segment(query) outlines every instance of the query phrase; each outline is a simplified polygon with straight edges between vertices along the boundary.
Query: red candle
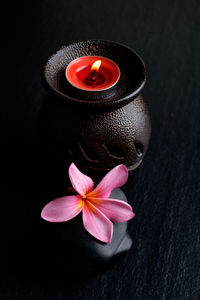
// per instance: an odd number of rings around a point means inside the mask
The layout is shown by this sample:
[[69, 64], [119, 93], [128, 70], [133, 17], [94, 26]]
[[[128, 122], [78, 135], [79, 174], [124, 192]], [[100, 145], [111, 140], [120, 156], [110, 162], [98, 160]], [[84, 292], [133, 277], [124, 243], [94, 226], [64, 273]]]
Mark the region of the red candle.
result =
[[72, 86], [80, 90], [85, 91], [103, 91], [114, 87], [117, 83], [120, 77], [120, 72], [119, 68], [116, 63], [109, 59], [105, 57], [97, 56], [82, 56], [70, 62], [66, 69], [65, 74], [68, 81]]

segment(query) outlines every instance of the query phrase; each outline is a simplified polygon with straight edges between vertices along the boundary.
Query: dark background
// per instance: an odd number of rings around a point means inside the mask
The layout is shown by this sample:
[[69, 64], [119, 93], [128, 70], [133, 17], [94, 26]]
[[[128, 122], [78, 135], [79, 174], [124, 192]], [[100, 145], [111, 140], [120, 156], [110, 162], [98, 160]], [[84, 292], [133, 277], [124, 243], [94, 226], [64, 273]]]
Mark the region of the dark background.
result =
[[[1, 191], [1, 225], [0, 237], [2, 254], [0, 258], [1, 280], [0, 299], [101, 299], [170, 300], [199, 299], [200, 295], [200, 192], [200, 62], [200, 5], [198, 0], [182, 1], [137, 0], [129, 1], [44, 1], [9, 4], [2, 11], [2, 17], [6, 17], [2, 27], [3, 54], [1, 58], [1, 66], [4, 79], [2, 86], [1, 109], [1, 168], [3, 176]], [[56, 190], [51, 181], [51, 173], [47, 173], [40, 156], [40, 150], [37, 140], [36, 128], [38, 115], [46, 93], [41, 80], [42, 67], [48, 56], [62, 45], [78, 40], [91, 39], [108, 39], [126, 44], [140, 54], [146, 63], [147, 71], [147, 81], [143, 94], [150, 108], [152, 123], [152, 136], [148, 151], [143, 163], [130, 177], [125, 190], [137, 216], [129, 223], [129, 231], [133, 239], [133, 246], [127, 254], [119, 259], [106, 263], [97, 264], [87, 261], [81, 262], [83, 253], [78, 253], [74, 263], [74, 256], [51, 237], [46, 237], [40, 227], [40, 211], [43, 205]], [[47, 164], [50, 170], [51, 160]]]

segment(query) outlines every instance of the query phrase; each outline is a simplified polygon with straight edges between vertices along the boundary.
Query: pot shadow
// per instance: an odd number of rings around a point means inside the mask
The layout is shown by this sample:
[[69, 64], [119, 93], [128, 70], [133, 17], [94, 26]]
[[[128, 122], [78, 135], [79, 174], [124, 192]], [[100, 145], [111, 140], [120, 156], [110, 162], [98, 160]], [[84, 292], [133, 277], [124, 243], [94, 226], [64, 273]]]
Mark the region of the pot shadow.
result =
[[108, 262], [96, 262], [89, 258], [80, 250], [74, 248], [70, 245], [60, 239], [49, 230], [49, 223], [43, 221], [40, 216], [40, 213], [45, 204], [54, 198], [64, 193], [68, 185], [66, 183], [64, 188], [62, 175], [59, 177], [57, 173], [57, 167], [43, 151], [39, 142], [27, 138], [16, 147], [14, 157], [12, 157], [10, 152], [13, 147], [7, 144], [4, 159], [5, 180], [4, 191], [2, 191], [2, 200], [1, 232], [2, 240], [1, 271], [3, 282], [9, 281], [14, 283], [19, 282], [23, 285], [25, 283], [29, 284], [33, 282], [40, 286], [48, 286], [48, 290], [63, 288], [69, 293], [73, 293], [80, 284], [92, 277], [93, 279], [98, 273], [113, 267], [117, 257]]

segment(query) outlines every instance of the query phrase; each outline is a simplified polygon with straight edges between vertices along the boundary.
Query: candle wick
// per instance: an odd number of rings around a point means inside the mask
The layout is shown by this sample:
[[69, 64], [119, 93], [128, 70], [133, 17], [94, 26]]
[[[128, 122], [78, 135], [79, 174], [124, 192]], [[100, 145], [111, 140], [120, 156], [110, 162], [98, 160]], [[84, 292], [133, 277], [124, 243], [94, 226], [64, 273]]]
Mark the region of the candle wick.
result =
[[91, 75], [94, 79], [95, 77], [95, 70], [93, 70]]

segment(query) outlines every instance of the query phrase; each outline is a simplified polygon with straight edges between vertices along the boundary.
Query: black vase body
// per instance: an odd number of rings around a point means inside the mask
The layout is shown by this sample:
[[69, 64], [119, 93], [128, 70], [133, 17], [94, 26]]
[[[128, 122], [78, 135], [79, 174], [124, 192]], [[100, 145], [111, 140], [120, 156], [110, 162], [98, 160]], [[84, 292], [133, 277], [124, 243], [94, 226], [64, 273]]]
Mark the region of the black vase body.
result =
[[[40, 131], [52, 152], [60, 160], [61, 164], [67, 165], [72, 161], [84, 171], [91, 173], [93, 170], [95, 174], [104, 173], [119, 164], [125, 164], [130, 171], [136, 168], [141, 163], [146, 152], [150, 136], [151, 128], [149, 113], [145, 102], [141, 94], [142, 89], [146, 80], [144, 63], [136, 53], [122, 45], [113, 42], [105, 41], [84, 41], [63, 47], [50, 57], [47, 62], [44, 69], [44, 77], [49, 91], [49, 95], [43, 106], [40, 121]], [[106, 93], [91, 93], [81, 95], [69, 85], [65, 77], [65, 69], [69, 62], [83, 55], [96, 55], [105, 56], [111, 59], [117, 63], [121, 72], [121, 77], [115, 89], [110, 94], [108, 90]]]

